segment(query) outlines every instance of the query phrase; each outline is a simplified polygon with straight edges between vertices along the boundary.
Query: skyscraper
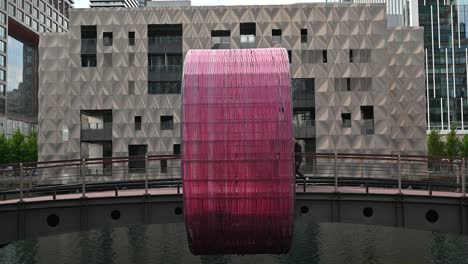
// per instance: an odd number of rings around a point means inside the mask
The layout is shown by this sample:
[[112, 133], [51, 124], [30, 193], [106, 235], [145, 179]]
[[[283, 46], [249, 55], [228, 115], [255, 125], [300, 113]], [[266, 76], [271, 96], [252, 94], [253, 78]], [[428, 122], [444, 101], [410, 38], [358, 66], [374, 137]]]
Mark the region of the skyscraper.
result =
[[39, 33], [46, 32], [63, 32], [67, 30], [68, 26], [69, 9], [72, 7], [73, 1], [67, 0], [0, 0], [0, 134], [10, 135], [19, 128], [23, 133], [29, 133], [37, 124], [37, 117], [38, 105], [37, 101], [38, 91], [38, 53]]
[[90, 7], [93, 8], [112, 7], [121, 7], [125, 8], [134, 7], [139, 7], [139, 5], [140, 5], [138, 0], [90, 0]]

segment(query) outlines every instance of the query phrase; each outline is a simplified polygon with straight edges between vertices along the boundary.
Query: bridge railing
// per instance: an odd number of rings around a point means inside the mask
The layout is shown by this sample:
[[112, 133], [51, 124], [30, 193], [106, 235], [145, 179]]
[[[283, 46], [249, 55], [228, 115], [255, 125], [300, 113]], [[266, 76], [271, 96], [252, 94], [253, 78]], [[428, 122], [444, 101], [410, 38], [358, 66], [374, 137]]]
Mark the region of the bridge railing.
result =
[[[0, 199], [13, 198], [21, 198], [44, 195], [53, 195], [60, 193], [80, 192], [84, 195], [88, 192], [129, 188], [147, 188], [166, 186], [181, 187], [182, 181], [181, 159], [179, 155], [152, 155], [146, 156], [118, 157], [51, 161], [43, 162], [0, 165]], [[304, 153], [302, 165], [299, 170], [309, 178], [305, 181], [298, 179], [298, 183], [334, 186], [336, 191], [343, 186], [353, 187], [357, 186], [405, 189], [426, 189], [430, 191], [447, 191], [464, 193], [466, 185], [466, 172], [467, 166], [464, 158], [435, 157], [400, 155], [351, 154], [344, 153]]]

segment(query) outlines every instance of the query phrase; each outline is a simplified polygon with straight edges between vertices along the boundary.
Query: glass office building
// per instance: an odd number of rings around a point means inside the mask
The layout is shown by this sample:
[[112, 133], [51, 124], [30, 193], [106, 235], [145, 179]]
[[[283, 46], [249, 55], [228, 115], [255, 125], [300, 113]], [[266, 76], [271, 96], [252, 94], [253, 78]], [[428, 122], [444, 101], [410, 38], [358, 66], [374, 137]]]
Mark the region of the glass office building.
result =
[[447, 132], [452, 124], [455, 124], [459, 133], [466, 133], [468, 128], [468, 37], [467, 30], [468, 10], [468, 1], [430, 0], [419, 0], [419, 25], [424, 27], [424, 32], [426, 83], [427, 116], [428, 130], [437, 129]]

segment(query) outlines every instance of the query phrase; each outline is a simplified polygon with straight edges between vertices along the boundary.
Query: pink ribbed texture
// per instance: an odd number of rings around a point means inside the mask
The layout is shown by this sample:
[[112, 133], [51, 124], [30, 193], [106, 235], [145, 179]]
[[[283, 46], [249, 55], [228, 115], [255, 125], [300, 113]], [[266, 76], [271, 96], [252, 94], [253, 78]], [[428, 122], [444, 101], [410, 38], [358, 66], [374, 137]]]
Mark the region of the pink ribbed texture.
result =
[[185, 224], [191, 251], [195, 254], [243, 254], [266, 253], [281, 254], [289, 251], [293, 230], [294, 189], [292, 115], [288, 56], [285, 49], [238, 49], [236, 50], [191, 50], [186, 54], [183, 77], [182, 120], [182, 154], [184, 205]]

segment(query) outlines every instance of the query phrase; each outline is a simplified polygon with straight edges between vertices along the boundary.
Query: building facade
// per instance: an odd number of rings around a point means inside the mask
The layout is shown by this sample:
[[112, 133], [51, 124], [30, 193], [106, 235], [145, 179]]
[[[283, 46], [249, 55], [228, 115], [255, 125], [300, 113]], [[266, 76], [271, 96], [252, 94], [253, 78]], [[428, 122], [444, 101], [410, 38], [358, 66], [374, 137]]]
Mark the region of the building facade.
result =
[[39, 45], [39, 157], [40, 161], [64, 159], [110, 157], [180, 153], [181, 76], [184, 56], [189, 49], [225, 49], [283, 47], [288, 51], [294, 112], [293, 121], [295, 134], [304, 145], [304, 152], [338, 152], [426, 155], [426, 119], [423, 35], [422, 28], [388, 28], [385, 4], [313, 3], [278, 6], [186, 7], [72, 10], [68, 34], [49, 33], [42, 36]]
[[38, 100], [38, 55], [39, 33], [50, 32], [62, 32], [67, 30], [68, 26], [69, 11], [74, 1], [66, 0], [0, 0], [0, 134], [10, 136], [18, 129], [24, 133], [28, 133], [37, 126]]
[[137, 0], [90, 0], [90, 7], [93, 8], [113, 7], [129, 8], [134, 7], [139, 7], [141, 3]]
[[464, 1], [426, 0], [419, 0], [419, 19], [420, 25], [424, 27], [426, 80], [427, 112], [428, 130], [434, 129], [438, 129], [445, 133], [450, 129], [451, 125], [455, 124], [459, 133], [464, 134], [468, 132], [468, 38], [467, 30], [468, 10], [468, 2]]

